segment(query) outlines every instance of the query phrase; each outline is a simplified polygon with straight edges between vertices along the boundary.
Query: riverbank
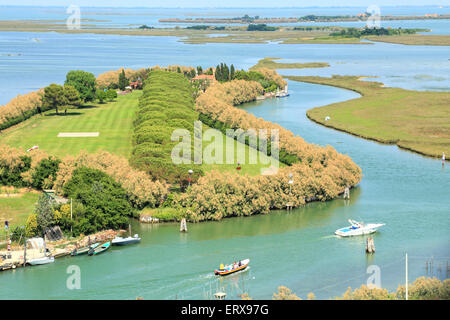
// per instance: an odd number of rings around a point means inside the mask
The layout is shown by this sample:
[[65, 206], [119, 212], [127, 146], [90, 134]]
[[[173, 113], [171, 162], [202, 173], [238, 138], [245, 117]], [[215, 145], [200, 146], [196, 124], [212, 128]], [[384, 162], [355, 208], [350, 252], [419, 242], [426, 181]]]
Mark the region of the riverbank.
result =
[[416, 91], [385, 87], [379, 82], [360, 81], [357, 76], [335, 76], [331, 78], [321, 77], [286, 76], [291, 80], [334, 86], [358, 92], [362, 97], [348, 101], [315, 108], [308, 110], [307, 117], [319, 124], [355, 135], [364, 138], [388, 144], [395, 144], [400, 148], [412, 151], [423, 155], [437, 158], [442, 157], [442, 152], [450, 155], [450, 111], [448, 107], [450, 102], [450, 93], [446, 92], [422, 91]]

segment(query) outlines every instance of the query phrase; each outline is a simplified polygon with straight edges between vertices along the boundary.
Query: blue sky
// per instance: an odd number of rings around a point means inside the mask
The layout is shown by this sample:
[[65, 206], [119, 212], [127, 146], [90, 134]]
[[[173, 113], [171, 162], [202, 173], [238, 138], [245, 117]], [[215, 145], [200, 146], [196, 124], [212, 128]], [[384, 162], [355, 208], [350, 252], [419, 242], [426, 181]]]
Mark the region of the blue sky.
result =
[[374, 4], [380, 6], [421, 5], [450, 5], [450, 0], [379, 0], [318, 0], [314, 1], [308, 0], [280, 0], [276, 1], [272, 0], [223, 0], [219, 1], [215, 0], [137, 0], [130, 1], [122, 0], [17, 0], [13, 1], [9, 0], [0, 0], [0, 5], [23, 5], [46, 6], [63, 6], [76, 5], [88, 7], [96, 6], [103, 7], [261, 7], [301, 7], [324, 6], [337, 6], [350, 7], [348, 6], [362, 7]]

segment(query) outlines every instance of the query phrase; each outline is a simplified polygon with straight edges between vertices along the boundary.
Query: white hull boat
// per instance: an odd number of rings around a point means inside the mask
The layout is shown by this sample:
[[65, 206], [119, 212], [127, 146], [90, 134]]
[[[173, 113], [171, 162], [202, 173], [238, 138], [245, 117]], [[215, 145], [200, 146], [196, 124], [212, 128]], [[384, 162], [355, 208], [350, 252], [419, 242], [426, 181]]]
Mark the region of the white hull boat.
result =
[[41, 265], [51, 263], [55, 262], [54, 261], [54, 257], [52, 256], [48, 257], [46, 256], [44, 257], [32, 259], [27, 261], [28, 264], [33, 265]]
[[140, 239], [136, 233], [132, 238], [131, 236], [126, 238], [121, 237], [117, 237], [112, 240], [112, 245], [127, 245], [137, 243], [141, 241], [141, 237]]
[[344, 237], [353, 236], [363, 235], [375, 233], [379, 227], [383, 226], [386, 224], [374, 223], [365, 224], [361, 222], [357, 222], [349, 219], [349, 221], [351, 225], [347, 227], [341, 228], [335, 231], [336, 235]]

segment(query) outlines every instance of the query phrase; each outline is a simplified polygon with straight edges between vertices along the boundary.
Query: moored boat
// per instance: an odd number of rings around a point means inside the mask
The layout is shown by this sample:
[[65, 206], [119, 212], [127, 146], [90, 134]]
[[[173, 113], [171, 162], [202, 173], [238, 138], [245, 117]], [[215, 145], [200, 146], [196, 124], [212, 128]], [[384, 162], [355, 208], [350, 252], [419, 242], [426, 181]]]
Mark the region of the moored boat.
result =
[[88, 253], [88, 255], [97, 255], [102, 253], [109, 249], [111, 245], [111, 242], [109, 241], [95, 248], [91, 248]]
[[245, 260], [240, 260], [239, 262], [224, 266], [225, 265], [221, 265], [219, 269], [214, 271], [215, 275], [225, 276], [228, 275], [244, 270], [248, 267], [250, 260], [248, 259], [243, 259]]
[[74, 249], [71, 253], [71, 256], [75, 256], [87, 254], [91, 249], [94, 249], [100, 245], [100, 243], [95, 243], [91, 245], [83, 248]]
[[112, 245], [120, 246], [125, 245], [133, 244], [137, 243], [141, 241], [141, 238], [139, 238], [138, 234], [135, 234], [132, 238], [131, 236], [124, 238], [125, 237], [120, 237], [118, 236], [112, 240]]
[[29, 260], [27, 260], [27, 263], [31, 265], [41, 265], [51, 263], [55, 262], [54, 261], [54, 257], [52, 256], [46, 256], [42, 257]]
[[341, 228], [335, 231], [335, 234], [344, 237], [361, 235], [370, 234], [376, 232], [378, 228], [385, 225], [386, 224], [377, 223], [373, 223], [365, 224], [362, 222], [358, 222], [350, 219], [347, 221], [349, 221], [351, 225], [347, 227]]

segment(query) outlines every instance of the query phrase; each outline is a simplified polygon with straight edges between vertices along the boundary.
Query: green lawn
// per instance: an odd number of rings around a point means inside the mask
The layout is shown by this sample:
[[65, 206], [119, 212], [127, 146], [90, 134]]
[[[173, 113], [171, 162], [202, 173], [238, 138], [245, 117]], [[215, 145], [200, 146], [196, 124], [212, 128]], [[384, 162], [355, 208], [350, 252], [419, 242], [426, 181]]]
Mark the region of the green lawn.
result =
[[34, 212], [34, 208], [40, 194], [36, 192], [27, 192], [18, 197], [0, 197], [0, 222], [2, 223], [0, 231], [0, 235], [4, 234], [4, 220], [8, 220], [10, 224], [10, 228], [20, 225], [24, 225], [27, 217], [30, 213]]
[[[91, 152], [103, 150], [128, 157], [131, 151], [132, 122], [137, 108], [138, 99], [141, 95], [142, 91], [136, 91], [130, 94], [118, 97], [116, 101], [103, 104], [95, 104], [75, 109], [69, 109], [66, 114], [55, 115], [55, 111], [46, 112], [44, 116], [37, 115], [18, 125], [4, 131], [0, 135], [0, 143], [7, 144], [11, 146], [27, 149], [35, 145], [49, 154], [61, 157], [68, 154], [73, 155], [78, 154], [82, 149]], [[83, 137], [61, 138], [56, 136], [61, 132], [99, 132], [99, 137]]]
[[[116, 101], [103, 104], [96, 104], [80, 108], [67, 110], [67, 115], [62, 114], [56, 115], [54, 111], [46, 112], [44, 116], [37, 115], [18, 125], [4, 131], [0, 135], [0, 142], [15, 147], [27, 149], [35, 145], [49, 154], [61, 157], [67, 155], [77, 155], [82, 149], [90, 153], [100, 150], [105, 150], [129, 158], [132, 149], [131, 142], [133, 131], [133, 122], [138, 104], [138, 100], [143, 91], [134, 91], [133, 93], [123, 96], [119, 96]], [[241, 171], [236, 171], [237, 155], [237, 141], [235, 147], [235, 164], [203, 164], [205, 170], [235, 171], [241, 174], [261, 174], [261, 168], [268, 168], [271, 164], [265, 165], [261, 164], [259, 159], [267, 159], [265, 155], [245, 145], [246, 162], [241, 164]], [[99, 137], [84, 137], [62, 138], [56, 136], [61, 132], [99, 132]], [[254, 154], [260, 153], [257, 164], [249, 164], [249, 154]], [[222, 134], [224, 141], [223, 146], [226, 147], [226, 139], [231, 140]], [[210, 143], [204, 142], [203, 149]], [[224, 163], [226, 154], [224, 149]], [[205, 126], [204, 131], [209, 128]], [[279, 163], [275, 161], [275, 166]]]
[[[312, 109], [307, 111], [307, 116], [318, 123], [362, 137], [385, 143], [396, 144], [400, 147], [426, 155], [434, 157], [442, 157], [442, 153], [450, 154], [450, 92], [403, 90], [405, 89], [385, 87], [380, 82], [361, 81], [355, 76], [335, 76], [331, 78], [317, 77], [287, 76], [288, 79], [334, 86], [349, 89], [360, 93], [363, 97]], [[327, 116], [331, 117], [328, 121], [324, 120]]]

